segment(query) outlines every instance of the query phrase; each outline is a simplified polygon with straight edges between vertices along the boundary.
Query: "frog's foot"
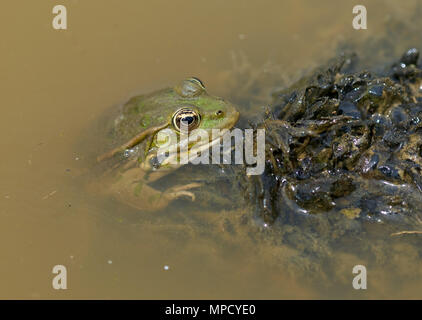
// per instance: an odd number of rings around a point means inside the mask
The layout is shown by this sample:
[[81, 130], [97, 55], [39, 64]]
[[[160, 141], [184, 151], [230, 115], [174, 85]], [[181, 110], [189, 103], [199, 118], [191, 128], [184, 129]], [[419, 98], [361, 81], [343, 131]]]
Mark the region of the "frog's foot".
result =
[[177, 199], [184, 196], [192, 198], [191, 199], [191, 201], [195, 201], [195, 194], [190, 191], [186, 191], [188, 190], [202, 186], [202, 184], [198, 183], [189, 183], [191, 184], [175, 186], [169, 189], [165, 192], [165, 196], [168, 200], [169, 201]]
[[152, 212], [161, 210], [168, 206], [171, 201], [183, 197], [187, 197], [194, 201], [196, 196], [189, 189], [200, 187], [201, 183], [192, 183], [184, 185], [172, 187], [163, 192], [159, 191], [140, 181], [130, 183], [126, 183], [125, 181], [120, 180], [109, 189], [117, 199], [135, 208], [142, 211]]

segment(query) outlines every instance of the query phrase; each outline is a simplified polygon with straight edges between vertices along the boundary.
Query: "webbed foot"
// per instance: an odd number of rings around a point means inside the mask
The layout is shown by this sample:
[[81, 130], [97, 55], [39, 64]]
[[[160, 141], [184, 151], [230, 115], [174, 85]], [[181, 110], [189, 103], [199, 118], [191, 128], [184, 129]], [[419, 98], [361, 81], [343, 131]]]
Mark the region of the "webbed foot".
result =
[[195, 201], [195, 194], [190, 191], [186, 191], [188, 190], [202, 186], [202, 184], [198, 183], [192, 183], [185, 185], [181, 185], [173, 187], [164, 192], [166, 198], [170, 201], [177, 199], [184, 196], [192, 198], [191, 199], [191, 201]]

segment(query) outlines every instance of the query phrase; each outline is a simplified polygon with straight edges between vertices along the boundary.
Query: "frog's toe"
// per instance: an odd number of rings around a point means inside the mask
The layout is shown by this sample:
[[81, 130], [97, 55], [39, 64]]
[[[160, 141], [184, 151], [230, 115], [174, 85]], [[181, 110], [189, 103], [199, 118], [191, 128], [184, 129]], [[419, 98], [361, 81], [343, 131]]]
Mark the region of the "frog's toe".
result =
[[177, 192], [173, 192], [168, 194], [168, 197], [172, 200], [179, 199], [177, 198], [184, 197], [188, 197], [192, 200], [190, 201], [195, 201], [195, 194], [193, 192], [187, 191], [179, 191]]
[[186, 191], [188, 190], [202, 186], [202, 184], [200, 183], [190, 183], [190, 184], [175, 186], [169, 189], [166, 193], [168, 198], [172, 200], [177, 199], [184, 196], [184, 197], [188, 197], [192, 200], [190, 201], [195, 201], [195, 194], [190, 191]]
[[192, 183], [184, 185], [178, 185], [173, 187], [169, 189], [169, 192], [176, 193], [180, 191], [184, 191], [189, 190], [195, 188], [201, 187], [203, 185], [200, 183], [195, 183], [197, 182], [193, 183]]

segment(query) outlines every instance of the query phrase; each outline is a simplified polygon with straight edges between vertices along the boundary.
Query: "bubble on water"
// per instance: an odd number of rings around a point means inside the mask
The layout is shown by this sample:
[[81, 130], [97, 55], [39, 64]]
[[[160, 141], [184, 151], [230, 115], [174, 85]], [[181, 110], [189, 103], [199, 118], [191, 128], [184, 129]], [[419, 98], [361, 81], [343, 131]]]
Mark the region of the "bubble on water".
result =
[[108, 260], [108, 262], [107, 260], [108, 264], [112, 265], [111, 264], [113, 263], [112, 260]]
[[169, 270], [169, 266], [167, 265], [165, 265], [164, 268], [164, 270], [167, 270], [165, 271]]

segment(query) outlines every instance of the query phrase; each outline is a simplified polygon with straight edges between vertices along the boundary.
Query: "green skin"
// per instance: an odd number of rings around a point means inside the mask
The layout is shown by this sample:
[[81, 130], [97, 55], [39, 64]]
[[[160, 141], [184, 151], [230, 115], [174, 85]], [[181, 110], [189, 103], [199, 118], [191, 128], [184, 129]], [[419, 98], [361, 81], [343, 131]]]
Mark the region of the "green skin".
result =
[[[119, 146], [105, 155], [99, 156], [98, 161], [106, 161], [110, 158], [115, 158], [127, 150], [131, 150], [131, 155], [118, 164], [117, 168], [110, 169], [111, 173], [106, 176], [108, 180], [103, 185], [108, 186], [107, 193], [111, 194], [119, 200], [142, 211], [156, 211], [164, 208], [173, 200], [182, 197], [187, 197], [194, 201], [195, 196], [191, 189], [199, 187], [199, 183], [192, 183], [173, 187], [163, 192], [153, 188], [147, 184], [168, 174], [182, 165], [176, 164], [156, 165], [152, 168], [152, 161], [160, 144], [156, 137], [162, 129], [172, 130], [178, 137], [175, 148], [180, 141], [180, 135], [172, 120], [173, 116], [178, 109], [188, 107], [199, 115], [200, 120], [196, 128], [206, 130], [211, 140], [211, 129], [231, 129], [238, 120], [239, 114], [234, 105], [220, 98], [209, 95], [200, 81], [194, 78], [190, 78], [183, 81], [173, 88], [163, 89], [150, 94], [133, 97], [123, 106], [122, 110], [114, 122], [111, 129], [113, 144]], [[213, 141], [202, 142], [204, 146], [208, 148]], [[189, 152], [193, 146], [189, 146]]]

